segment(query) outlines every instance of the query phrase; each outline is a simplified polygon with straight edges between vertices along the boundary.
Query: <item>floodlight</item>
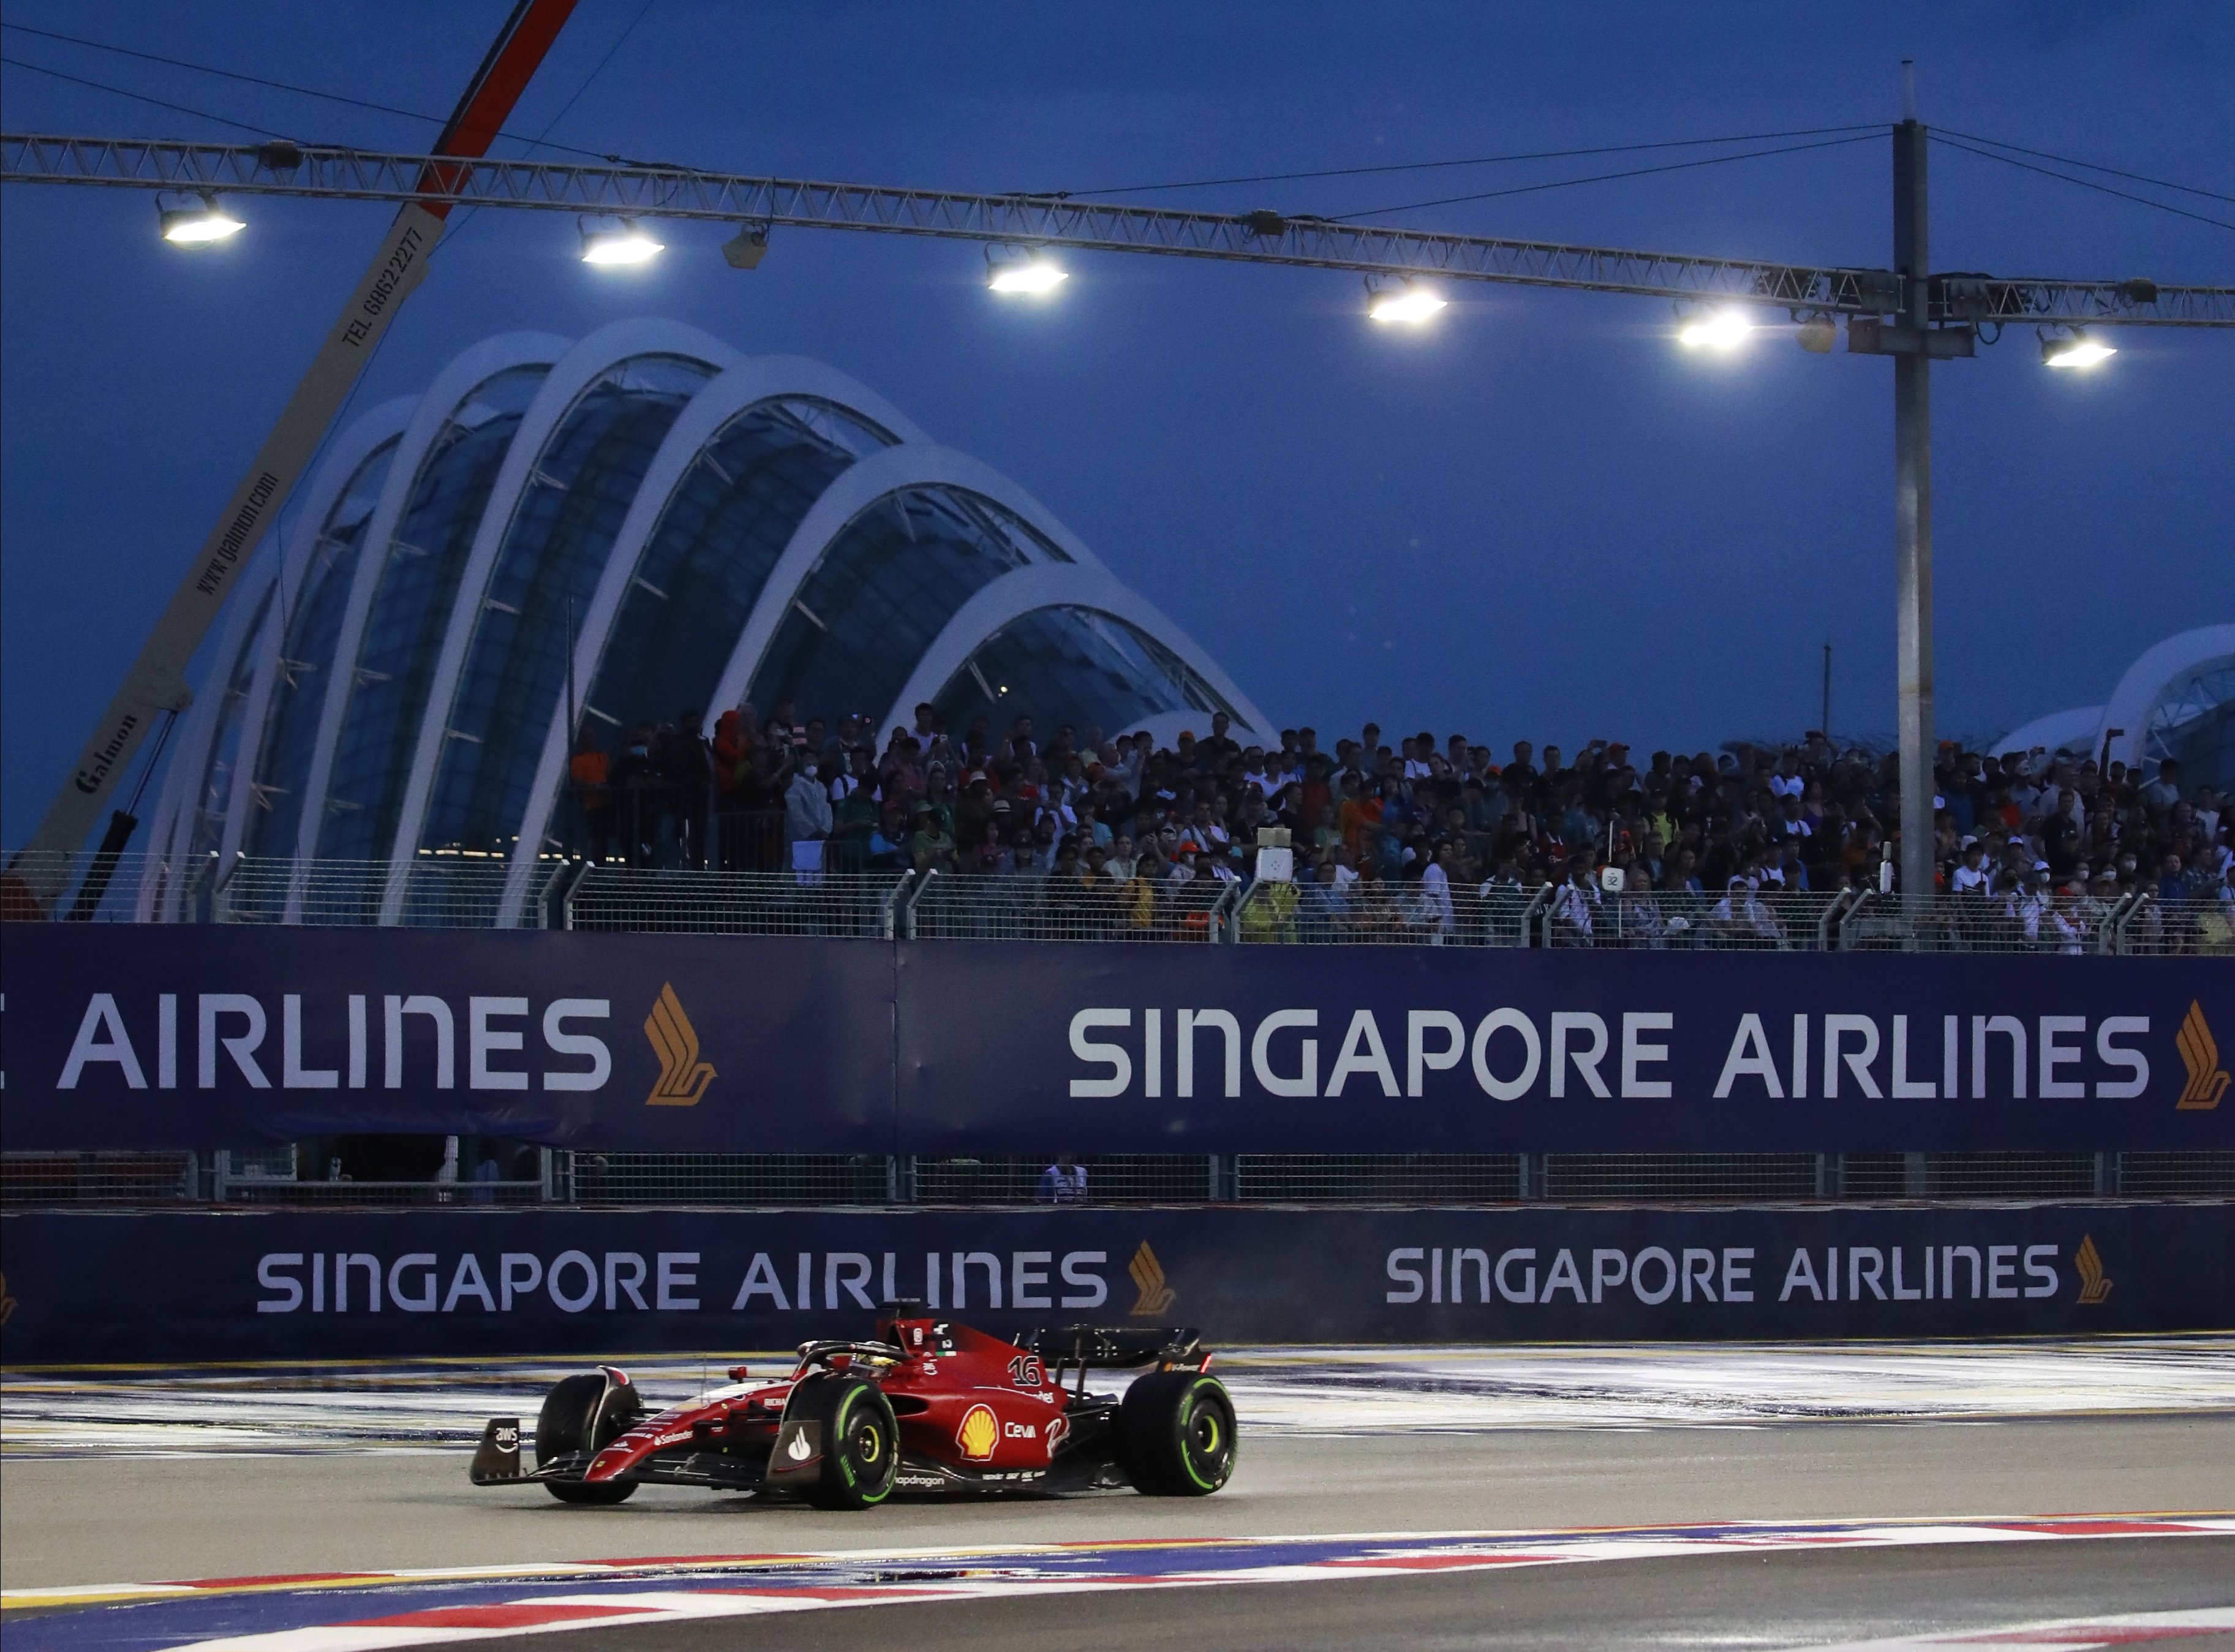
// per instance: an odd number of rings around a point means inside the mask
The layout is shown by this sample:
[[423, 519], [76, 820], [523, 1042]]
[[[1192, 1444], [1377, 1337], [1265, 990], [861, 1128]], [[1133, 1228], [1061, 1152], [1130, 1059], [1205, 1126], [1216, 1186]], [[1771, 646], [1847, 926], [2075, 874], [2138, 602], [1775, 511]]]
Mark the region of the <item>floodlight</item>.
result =
[[664, 250], [664, 245], [652, 239], [632, 219], [621, 219], [617, 228], [582, 230], [582, 262], [595, 265], [626, 266], [647, 263]]
[[1429, 288], [1416, 286], [1406, 281], [1394, 285], [1376, 290], [1369, 284], [1368, 317], [1379, 323], [1424, 324], [1448, 304]]
[[1753, 330], [1753, 324], [1737, 311], [1723, 310], [1685, 323], [1679, 331], [1679, 342], [1688, 348], [1707, 348], [1727, 351], [1738, 347]]
[[2115, 347], [2105, 344], [2081, 329], [2074, 328], [2068, 335], [2042, 338], [2042, 357], [2044, 364], [2051, 368], [2076, 369], [2092, 368], [2117, 352]]
[[1830, 316], [1819, 313], [1810, 317], [1800, 324], [1796, 331], [1797, 340], [1803, 350], [1810, 353], [1823, 354], [1832, 351], [1837, 339], [1837, 326]]
[[1021, 259], [1001, 262], [993, 261], [989, 253], [987, 285], [990, 291], [1005, 295], [1045, 296], [1070, 278], [1067, 272], [1042, 254], [1033, 253]]
[[187, 246], [205, 246], [226, 239], [245, 227], [245, 222], [231, 216], [219, 207], [213, 196], [203, 195], [191, 206], [161, 208], [161, 233], [164, 239], [174, 244]]

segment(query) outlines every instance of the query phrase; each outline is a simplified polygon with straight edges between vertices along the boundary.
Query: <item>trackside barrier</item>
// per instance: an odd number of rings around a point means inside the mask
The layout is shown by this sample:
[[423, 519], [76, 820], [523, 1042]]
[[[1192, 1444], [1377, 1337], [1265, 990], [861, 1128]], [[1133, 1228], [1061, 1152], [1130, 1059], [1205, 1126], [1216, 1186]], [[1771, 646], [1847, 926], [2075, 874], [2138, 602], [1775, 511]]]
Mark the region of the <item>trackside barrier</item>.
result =
[[1181, 1210], [893, 1212], [762, 1211], [268, 1213], [113, 1216], [45, 1213], [0, 1216], [10, 1307], [0, 1354], [9, 1364], [764, 1349], [862, 1331], [875, 1302], [906, 1295], [996, 1331], [1069, 1321], [1187, 1322], [1226, 1342], [1384, 1342], [1967, 1336], [2235, 1328], [2235, 1224], [2225, 1203], [1852, 1209]]
[[1094, 1154], [2202, 1152], [2235, 1148], [2235, 963], [2215, 958], [2048, 958], [1731, 952], [1678, 958], [1654, 951], [1056, 944], [787, 937], [58, 923], [9, 928], [0, 1132], [10, 1151], [240, 1148], [368, 1131], [484, 1137], [580, 1150], [978, 1157], [1070, 1150]]

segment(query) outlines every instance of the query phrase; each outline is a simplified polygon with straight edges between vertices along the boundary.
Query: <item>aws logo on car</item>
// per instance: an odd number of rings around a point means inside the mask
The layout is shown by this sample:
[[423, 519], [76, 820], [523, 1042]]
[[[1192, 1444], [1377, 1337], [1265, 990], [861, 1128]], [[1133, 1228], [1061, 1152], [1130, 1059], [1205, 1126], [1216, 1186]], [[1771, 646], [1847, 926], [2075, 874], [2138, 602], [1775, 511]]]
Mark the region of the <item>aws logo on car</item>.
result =
[[956, 1437], [958, 1449], [966, 1460], [976, 1462], [988, 1461], [992, 1459], [1001, 1436], [1000, 1426], [993, 1408], [979, 1403], [970, 1407], [959, 1426]]
[[717, 1073], [712, 1065], [700, 1059], [700, 1042], [695, 1029], [670, 982], [663, 987], [643, 1026], [660, 1065], [660, 1072], [646, 1104], [653, 1106], [693, 1106], [700, 1101]]

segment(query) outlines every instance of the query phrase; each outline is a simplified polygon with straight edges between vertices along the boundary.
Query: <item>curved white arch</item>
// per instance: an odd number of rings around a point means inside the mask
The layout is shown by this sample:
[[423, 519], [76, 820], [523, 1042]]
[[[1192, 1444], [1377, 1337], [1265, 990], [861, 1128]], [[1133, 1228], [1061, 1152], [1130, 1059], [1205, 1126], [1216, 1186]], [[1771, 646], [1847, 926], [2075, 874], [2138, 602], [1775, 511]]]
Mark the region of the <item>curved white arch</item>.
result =
[[523, 416], [489, 496], [464, 570], [430, 687], [391, 851], [380, 921], [390, 925], [400, 919], [410, 871], [423, 826], [459, 682], [500, 552], [509, 534], [522, 496], [552, 438], [582, 393], [607, 371], [632, 357], [662, 355], [696, 359], [718, 372], [744, 359], [733, 348], [691, 326], [663, 319], [629, 319], [611, 324], [586, 337], [555, 364]]
[[2035, 718], [1991, 743], [1990, 751], [1996, 755], [2006, 753], [2028, 754], [2037, 746], [2052, 754], [2068, 749], [2083, 750], [2094, 756], [2103, 718], [2102, 705], [2068, 709]]
[[868, 508], [887, 495], [914, 487], [949, 486], [979, 494], [1007, 508], [1061, 547], [1081, 567], [1107, 572], [1098, 557], [1030, 494], [992, 467], [953, 449], [927, 443], [902, 445], [860, 462], [836, 478], [802, 521], [777, 562], [710, 701], [710, 711], [737, 706], [798, 592], [843, 530]]
[[257, 676], [243, 716], [248, 720], [241, 738], [220, 858], [227, 862], [238, 851], [252, 803], [253, 788], [285, 633], [302, 596], [305, 574], [329, 521], [351, 481], [380, 447], [400, 437], [417, 404], [417, 398], [397, 398], [377, 406], [344, 432], [316, 477], [303, 512], [288, 528], [279, 564], [280, 585], [272, 620], [265, 626]]
[[[277, 558], [257, 557], [239, 580], [219, 646], [211, 660], [201, 691], [197, 692], [167, 777], [155, 829], [163, 862], [176, 874], [190, 846], [199, 791], [218, 731], [226, 686], [237, 669], [244, 651], [255, 639], [249, 630], [276, 575]], [[151, 909], [160, 901], [156, 921], [176, 921], [179, 908], [180, 880], [175, 875], [164, 879], [157, 864], [151, 863], [144, 872], [134, 906]]]
[[[1014, 571], [994, 580], [964, 603], [916, 665], [879, 726], [879, 732], [911, 721], [914, 705], [934, 698], [978, 648], [1002, 627], [1036, 610], [1065, 606], [1090, 608], [1130, 623], [1169, 648], [1232, 705], [1235, 721], [1261, 741], [1273, 732], [1261, 711], [1196, 643], [1145, 599], [1122, 584], [1104, 568], [1045, 564]], [[1175, 713], [1183, 726], [1208, 723], [1209, 712], [1189, 709]]]
[[[747, 358], [719, 374], [693, 397], [666, 436], [636, 492], [578, 633], [574, 649], [574, 678], [585, 689], [595, 680], [621, 603], [672, 497], [700, 455], [733, 419], [757, 403], [784, 397], [810, 397], [837, 405], [880, 426], [903, 443], [925, 443], [922, 431], [890, 403], [840, 372], [804, 357], [772, 356]], [[496, 927], [515, 926], [559, 794], [573, 737], [564, 704], [554, 709], [508, 875]]]
[[361, 548], [320, 706], [318, 730], [305, 784], [298, 836], [297, 869], [291, 884], [288, 921], [298, 920], [307, 863], [317, 856], [324, 823], [333, 759], [356, 681], [356, 672], [372, 603], [400, 519], [416, 486], [429, 449], [468, 397], [485, 381], [508, 370], [554, 363], [569, 349], [568, 341], [555, 335], [517, 331], [482, 340], [449, 362], [421, 397], [401, 439]]
[[2235, 624], [2219, 624], [2179, 633], [2158, 643], [2140, 655], [2124, 674], [2103, 709], [2102, 729], [2124, 731], [2111, 745], [2110, 757], [2133, 765], [2140, 760], [2152, 718], [2166, 691], [2186, 676], [2235, 664]]
[[[296, 582], [342, 490], [374, 451], [403, 429], [415, 403], [406, 397], [381, 403], [339, 431], [301, 496], [291, 524], [261, 537], [255, 550], [255, 577], [242, 583], [213, 670], [220, 685], [231, 675], [263, 593], [281, 573]], [[180, 806], [206, 765], [223, 698], [221, 692], [199, 697], [180, 747], [174, 751], [150, 841], [172, 858], [184, 852], [193, 812]], [[229, 859], [239, 842], [244, 805], [260, 751], [265, 714], [285, 623], [266, 626], [259, 640], [259, 656], [228, 799], [220, 859]], [[151, 865], [136, 897], [141, 921], [153, 915], [154, 868]], [[166, 921], [176, 915], [178, 884], [174, 877], [162, 900]], [[282, 546], [278, 556], [268, 552], [276, 539]]]

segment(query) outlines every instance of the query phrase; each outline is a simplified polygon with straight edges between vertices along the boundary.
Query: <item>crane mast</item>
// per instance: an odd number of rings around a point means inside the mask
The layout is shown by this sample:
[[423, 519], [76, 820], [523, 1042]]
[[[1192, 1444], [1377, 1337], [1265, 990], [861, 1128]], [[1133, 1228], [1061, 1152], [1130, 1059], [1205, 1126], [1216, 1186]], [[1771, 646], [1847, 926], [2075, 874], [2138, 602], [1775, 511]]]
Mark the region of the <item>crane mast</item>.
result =
[[[29, 842], [9, 869], [12, 896], [29, 895], [43, 914], [50, 910], [69, 886], [72, 861], [158, 719], [182, 712], [193, 698], [185, 672], [222, 607], [240, 568], [304, 474], [402, 304], [424, 277], [427, 261], [453, 208], [456, 162], [483, 157], [574, 7], [577, 0], [518, 0], [417, 174], [416, 196], [403, 203], [364, 275], [170, 600]], [[89, 914], [137, 822], [128, 811], [115, 809], [74, 910]]]

